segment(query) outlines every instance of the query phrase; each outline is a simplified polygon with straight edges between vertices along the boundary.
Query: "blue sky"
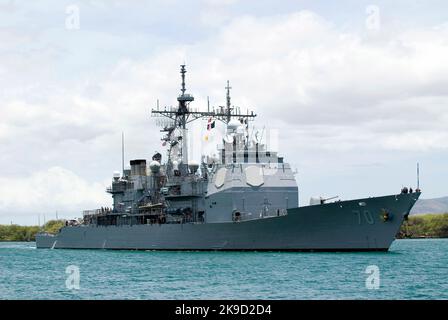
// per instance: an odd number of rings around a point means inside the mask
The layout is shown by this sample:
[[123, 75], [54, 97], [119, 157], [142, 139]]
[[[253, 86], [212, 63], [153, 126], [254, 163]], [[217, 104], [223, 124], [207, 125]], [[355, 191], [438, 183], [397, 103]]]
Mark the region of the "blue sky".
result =
[[[205, 108], [208, 95], [213, 105], [224, 105], [226, 79], [232, 82], [233, 102], [242, 107], [249, 107], [259, 114], [258, 129], [266, 125], [280, 133], [279, 150], [298, 172], [301, 205], [305, 205], [313, 195], [340, 196], [344, 199], [395, 193], [404, 185], [415, 185], [415, 165], [420, 161], [423, 198], [447, 196], [448, 116], [448, 22], [446, 1], [254, 1], [222, 0], [184, 1], [12, 1], [0, 0], [0, 113], [0, 165], [3, 169], [0, 184], [0, 223], [36, 223], [38, 214], [50, 217], [58, 210], [60, 217], [79, 216], [79, 211], [111, 204], [105, 190], [113, 171], [120, 168], [120, 138], [122, 130], [126, 132], [127, 159], [145, 157], [160, 149], [159, 132], [148, 112], [158, 98], [163, 105], [173, 105], [179, 89], [178, 67], [184, 61], [188, 64], [187, 87], [196, 98], [194, 107]], [[73, 15], [73, 6], [79, 14], [79, 28], [67, 29], [67, 20]], [[369, 27], [372, 6], [378, 10], [378, 29]]]

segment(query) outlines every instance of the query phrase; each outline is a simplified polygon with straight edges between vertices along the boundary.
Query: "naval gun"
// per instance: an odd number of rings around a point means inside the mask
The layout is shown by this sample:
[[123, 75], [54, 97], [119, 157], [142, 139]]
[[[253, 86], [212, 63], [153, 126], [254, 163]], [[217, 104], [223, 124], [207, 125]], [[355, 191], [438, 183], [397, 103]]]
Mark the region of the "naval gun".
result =
[[336, 196], [328, 198], [318, 197], [311, 197], [310, 201], [310, 205], [320, 205], [324, 204], [328, 201], [333, 200], [339, 198], [339, 196]]

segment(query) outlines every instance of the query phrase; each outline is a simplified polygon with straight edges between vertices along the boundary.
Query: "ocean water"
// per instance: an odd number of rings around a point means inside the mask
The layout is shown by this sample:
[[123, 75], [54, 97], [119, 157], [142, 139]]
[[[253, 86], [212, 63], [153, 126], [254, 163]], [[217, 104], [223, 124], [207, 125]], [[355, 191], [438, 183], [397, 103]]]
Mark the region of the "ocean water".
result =
[[[36, 249], [34, 243], [0, 243], [0, 299], [448, 299], [448, 239], [424, 239], [420, 240], [396, 240], [388, 253], [302, 253], [280, 252], [171, 252], [147, 251], [68, 250]], [[367, 274], [366, 269], [375, 271]]]

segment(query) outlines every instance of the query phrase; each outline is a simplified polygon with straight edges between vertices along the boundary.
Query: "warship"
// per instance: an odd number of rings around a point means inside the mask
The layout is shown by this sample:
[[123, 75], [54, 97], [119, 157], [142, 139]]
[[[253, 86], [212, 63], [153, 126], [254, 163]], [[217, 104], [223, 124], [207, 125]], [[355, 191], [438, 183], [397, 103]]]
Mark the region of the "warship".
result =
[[[414, 191], [403, 188], [398, 194], [344, 201], [317, 197], [311, 198], [309, 205], [299, 207], [299, 190], [294, 171], [278, 152], [272, 150], [250, 130], [250, 124], [257, 115], [252, 111], [241, 112], [241, 108], [232, 105], [229, 82], [226, 88], [226, 105], [201, 111], [192, 107], [193, 95], [186, 93], [185, 79], [186, 67], [181, 65], [181, 91], [177, 99], [177, 106], [160, 108], [159, 104], [151, 110], [151, 115], [161, 121], [162, 144], [166, 149], [166, 156], [156, 151], [151, 160], [137, 159], [130, 161], [130, 168], [122, 167], [122, 172], [114, 172], [111, 185], [107, 190], [113, 200], [113, 207], [83, 211], [83, 218], [67, 221], [57, 234], [39, 233], [36, 237], [36, 248], [160, 250], [235, 250], [306, 251], [388, 251], [402, 223], [419, 197], [421, 192], [418, 188]], [[189, 123], [201, 119], [207, 122], [207, 131], [217, 130], [218, 123], [224, 130], [215, 155], [201, 155], [201, 162], [189, 161]]]

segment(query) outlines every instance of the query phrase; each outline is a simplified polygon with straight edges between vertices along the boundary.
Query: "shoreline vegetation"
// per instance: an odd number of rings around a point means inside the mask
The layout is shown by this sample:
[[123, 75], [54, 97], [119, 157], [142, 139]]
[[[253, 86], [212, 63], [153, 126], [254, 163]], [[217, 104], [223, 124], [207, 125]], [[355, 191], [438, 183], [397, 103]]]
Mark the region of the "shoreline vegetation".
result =
[[0, 225], [0, 242], [4, 241], [13, 242], [26, 242], [35, 241], [35, 235], [39, 232], [46, 232], [54, 234], [58, 232], [61, 227], [65, 226], [65, 220], [50, 220], [42, 226], [22, 226], [13, 224], [11, 225]]
[[[399, 232], [396, 237], [398, 239], [409, 239], [432, 238], [448, 238], [448, 213], [443, 214], [430, 214], [410, 216], [408, 220], [403, 223]], [[35, 235], [39, 232], [46, 232], [56, 234], [65, 224], [65, 220], [51, 220], [41, 227], [37, 226], [3, 225], [0, 225], [0, 242], [5, 241], [12, 242], [35, 241]]]
[[403, 222], [400, 230], [396, 237], [398, 239], [408, 239], [431, 238], [448, 238], [448, 213], [443, 214], [431, 214], [417, 215], [409, 216], [408, 220]]

